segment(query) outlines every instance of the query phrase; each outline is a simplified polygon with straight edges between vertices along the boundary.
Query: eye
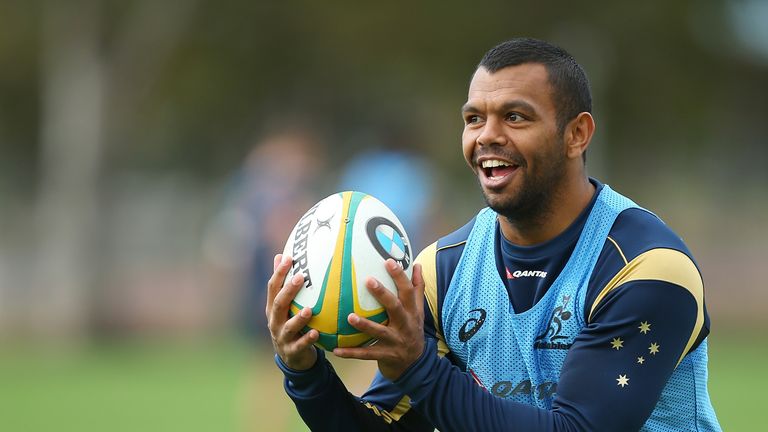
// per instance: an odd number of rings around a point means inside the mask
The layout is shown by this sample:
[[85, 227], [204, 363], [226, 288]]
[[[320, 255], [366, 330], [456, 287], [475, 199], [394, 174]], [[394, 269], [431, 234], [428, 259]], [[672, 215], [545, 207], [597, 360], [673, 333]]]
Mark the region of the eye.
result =
[[515, 112], [511, 112], [506, 115], [506, 119], [509, 121], [513, 122], [517, 122], [525, 120], [525, 118], [521, 115], [520, 114]]
[[466, 116], [465, 117], [465, 123], [468, 124], [478, 123], [481, 119], [479, 115], [468, 115]]

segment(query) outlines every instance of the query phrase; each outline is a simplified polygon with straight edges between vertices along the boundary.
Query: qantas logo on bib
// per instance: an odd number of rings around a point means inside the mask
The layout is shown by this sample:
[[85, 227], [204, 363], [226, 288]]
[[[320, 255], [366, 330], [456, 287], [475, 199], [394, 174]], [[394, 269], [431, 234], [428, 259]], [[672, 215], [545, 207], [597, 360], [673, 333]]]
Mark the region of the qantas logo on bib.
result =
[[543, 279], [547, 277], [547, 272], [543, 271], [535, 270], [518, 270], [511, 272], [507, 267], [506, 272], [506, 276], [508, 280], [510, 280], [527, 277], [538, 277]]

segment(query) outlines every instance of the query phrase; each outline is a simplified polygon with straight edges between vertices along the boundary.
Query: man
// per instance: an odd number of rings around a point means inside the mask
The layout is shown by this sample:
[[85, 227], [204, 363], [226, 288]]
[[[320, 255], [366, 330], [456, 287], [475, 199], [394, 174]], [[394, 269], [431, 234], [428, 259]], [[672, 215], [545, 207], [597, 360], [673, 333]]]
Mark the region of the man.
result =
[[333, 350], [340, 357], [377, 360], [380, 372], [361, 399], [351, 395], [313, 343], [319, 335], [313, 330], [304, 335], [299, 332], [310, 318], [309, 309], [287, 320], [288, 305], [302, 283], [300, 276], [281, 284], [292, 261], [278, 255], [269, 285], [268, 315], [278, 364], [286, 376], [285, 389], [312, 430], [421, 430], [615, 431], [720, 430], [706, 390], [706, 339], [709, 329], [700, 274], [683, 241], [652, 214], [585, 174], [585, 154], [594, 131], [589, 85], [583, 70], [566, 51], [536, 39], [513, 39], [490, 50], [481, 61], [471, 81], [467, 101], [462, 110], [465, 126], [462, 139], [464, 157], [477, 177], [488, 207], [462, 228], [426, 248], [418, 258], [411, 281], [391, 260], [386, 267], [400, 289], [396, 299], [370, 277], [365, 284], [387, 309], [391, 320], [385, 327], [351, 314], [349, 324], [379, 339], [377, 345]]

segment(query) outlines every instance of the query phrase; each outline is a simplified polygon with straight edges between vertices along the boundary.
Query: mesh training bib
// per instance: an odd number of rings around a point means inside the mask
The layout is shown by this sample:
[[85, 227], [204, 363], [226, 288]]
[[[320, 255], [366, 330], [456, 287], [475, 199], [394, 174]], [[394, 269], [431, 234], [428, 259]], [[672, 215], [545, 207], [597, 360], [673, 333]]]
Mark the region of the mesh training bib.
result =
[[[545, 295], [529, 310], [515, 315], [504, 283], [497, 270], [494, 244], [497, 237], [497, 214], [489, 208], [480, 211], [465, 246], [443, 303], [442, 318], [445, 339], [452, 353], [466, 365], [466, 371], [472, 374], [476, 381], [494, 395], [545, 409], [551, 409], [564, 360], [573, 341], [585, 325], [584, 306], [589, 280], [610, 230], [619, 214], [626, 209], [638, 206], [629, 199], [613, 191], [606, 184], [598, 196], [570, 258]], [[649, 431], [685, 430], [719, 430], [706, 389], [706, 341], [684, 359], [672, 375], [656, 407], [643, 429]]]

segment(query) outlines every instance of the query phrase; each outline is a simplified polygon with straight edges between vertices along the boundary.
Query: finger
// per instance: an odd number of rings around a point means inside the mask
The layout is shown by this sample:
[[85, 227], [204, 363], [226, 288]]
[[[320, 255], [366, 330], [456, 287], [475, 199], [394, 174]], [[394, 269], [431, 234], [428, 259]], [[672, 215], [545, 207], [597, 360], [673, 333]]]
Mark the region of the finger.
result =
[[273, 272], [277, 271], [277, 269], [279, 265], [282, 260], [282, 254], [276, 254], [273, 261]]
[[423, 311], [424, 303], [423, 299], [425, 294], [425, 281], [423, 277], [422, 266], [420, 263], [414, 264], [413, 273], [413, 285], [415, 289], [415, 293], [414, 300], [416, 304], [418, 310]]
[[279, 255], [281, 260], [277, 263], [277, 256], [275, 257], [276, 267], [268, 282], [267, 292], [266, 311], [268, 318], [271, 314], [271, 309], [275, 298], [280, 289], [291, 266], [292, 260], [290, 256], [284, 255]]
[[389, 334], [390, 332], [387, 326], [375, 322], [364, 318], [352, 313], [347, 316], [348, 323], [358, 330], [374, 338], [385, 340], [389, 339]]
[[386, 288], [376, 279], [372, 277], [368, 277], [365, 282], [366, 288], [385, 309], [390, 317], [391, 320], [399, 321], [404, 319], [404, 312], [403, 305], [399, 299]]
[[287, 350], [295, 353], [306, 349], [313, 344], [319, 339], [319, 333], [316, 329], [312, 329], [287, 347]]
[[397, 307], [399, 300], [396, 295], [383, 286], [383, 284], [375, 278], [370, 276], [365, 279], [365, 285], [368, 290], [374, 297], [377, 300], [387, 309]]
[[283, 328], [283, 336], [289, 339], [295, 338], [295, 335], [299, 334], [306, 326], [312, 318], [312, 313], [311, 308], [307, 308], [309, 307], [303, 309], [297, 314], [293, 317], [287, 320]]
[[270, 322], [274, 322], [274, 325], [281, 327], [288, 319], [288, 312], [292, 301], [304, 283], [304, 278], [303, 274], [297, 274], [287, 281], [283, 287], [275, 297], [272, 303], [272, 308], [270, 316]]
[[385, 265], [388, 272], [398, 288], [398, 296], [406, 309], [407, 310], [412, 310], [415, 300], [413, 294], [413, 285], [402, 267], [393, 260], [388, 258]]
[[304, 275], [300, 273], [294, 275], [286, 281], [275, 297], [273, 304], [273, 308], [276, 307], [279, 309], [277, 313], [283, 314], [288, 314], [288, 309], [296, 295], [303, 286], [304, 282]]
[[354, 348], [335, 348], [332, 353], [338, 357], [365, 360], [379, 360], [385, 358], [386, 352], [376, 345], [371, 346]]

